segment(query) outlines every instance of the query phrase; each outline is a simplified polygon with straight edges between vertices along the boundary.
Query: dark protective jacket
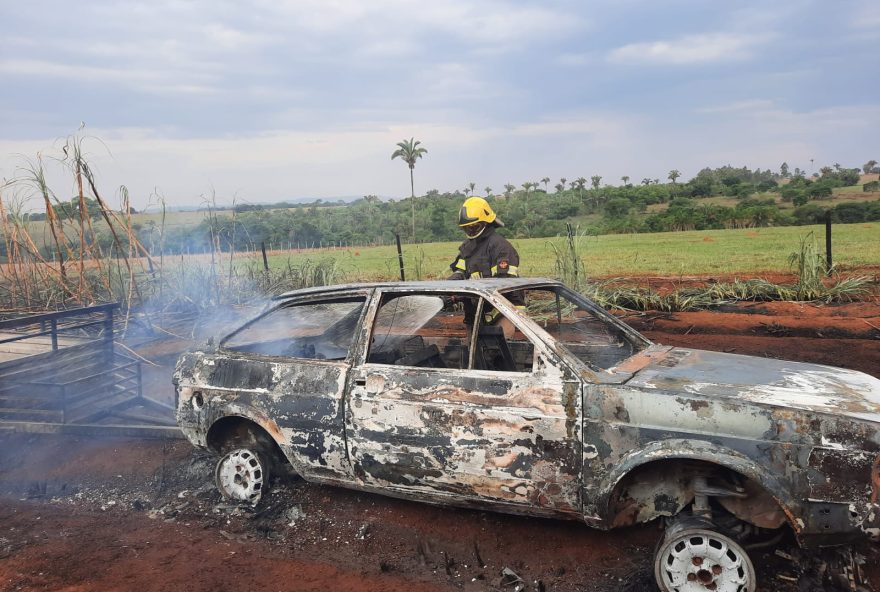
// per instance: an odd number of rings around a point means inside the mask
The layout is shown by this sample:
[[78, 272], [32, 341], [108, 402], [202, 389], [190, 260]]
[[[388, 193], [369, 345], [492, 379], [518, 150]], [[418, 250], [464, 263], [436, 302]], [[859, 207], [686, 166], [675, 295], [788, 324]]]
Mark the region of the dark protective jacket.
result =
[[450, 266], [453, 272], [449, 279], [468, 279], [502, 277], [518, 277], [519, 256], [517, 251], [508, 240], [495, 232], [495, 227], [490, 225], [486, 227], [483, 233], [475, 239], [467, 239], [459, 246], [459, 254]]

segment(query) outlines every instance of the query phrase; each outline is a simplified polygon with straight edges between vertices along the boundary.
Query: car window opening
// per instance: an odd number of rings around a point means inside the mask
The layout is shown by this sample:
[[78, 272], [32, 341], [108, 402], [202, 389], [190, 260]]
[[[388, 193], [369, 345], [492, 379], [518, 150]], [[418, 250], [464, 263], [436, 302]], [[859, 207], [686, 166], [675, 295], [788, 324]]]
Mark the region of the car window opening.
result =
[[245, 353], [306, 359], [333, 360], [344, 360], [349, 356], [366, 298], [302, 303], [298, 304], [286, 304], [274, 309], [259, 317], [225, 339], [221, 345], [226, 350]]
[[622, 329], [609, 319], [601, 317], [585, 305], [557, 289], [551, 288], [518, 290], [504, 295], [511, 300], [522, 301], [520, 308], [522, 312], [546, 331], [561, 345], [582, 362], [593, 368], [606, 369], [615, 366], [644, 348], [646, 344], [630, 339]]
[[367, 362], [427, 368], [469, 369], [470, 365], [470, 347], [474, 330], [477, 329], [474, 369], [513, 372], [530, 372], [533, 366], [534, 346], [514, 325], [492, 306], [485, 303], [480, 307], [481, 298], [471, 294], [389, 294], [384, 297], [376, 316]]

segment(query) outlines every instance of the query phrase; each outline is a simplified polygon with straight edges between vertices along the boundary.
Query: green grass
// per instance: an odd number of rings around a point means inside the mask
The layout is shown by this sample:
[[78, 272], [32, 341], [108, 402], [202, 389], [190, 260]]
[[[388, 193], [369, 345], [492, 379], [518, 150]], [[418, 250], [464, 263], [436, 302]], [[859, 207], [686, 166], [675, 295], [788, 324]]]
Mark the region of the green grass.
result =
[[[788, 256], [799, 249], [801, 240], [811, 232], [818, 248], [824, 252], [824, 226], [801, 226], [752, 229], [718, 230], [583, 237], [582, 242], [586, 272], [592, 277], [644, 275], [673, 276], [685, 275], [736, 274], [746, 278], [761, 272], [789, 272]], [[339, 269], [349, 281], [396, 278], [398, 274], [397, 254], [393, 246], [344, 249], [328, 249], [276, 254], [270, 256], [270, 266], [284, 266], [289, 258], [294, 264], [306, 260], [316, 262], [335, 258]], [[880, 264], [880, 222], [834, 226], [833, 255], [836, 266], [855, 267]], [[456, 254], [458, 242], [404, 245], [407, 279], [430, 279], [446, 277], [448, 266]], [[516, 239], [512, 241], [521, 255], [521, 274], [531, 276], [553, 276], [556, 270], [553, 244], [565, 248], [565, 238]], [[258, 256], [247, 260], [249, 265], [262, 265]]]

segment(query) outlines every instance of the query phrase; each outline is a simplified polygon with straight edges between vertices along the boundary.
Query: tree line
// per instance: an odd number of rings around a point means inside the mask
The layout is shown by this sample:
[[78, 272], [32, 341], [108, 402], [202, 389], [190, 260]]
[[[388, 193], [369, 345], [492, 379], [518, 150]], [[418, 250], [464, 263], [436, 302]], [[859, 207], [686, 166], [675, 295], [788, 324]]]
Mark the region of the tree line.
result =
[[[678, 182], [678, 171], [671, 171], [668, 184], [646, 178], [636, 185], [627, 178], [618, 186], [601, 185], [601, 176], [560, 181], [551, 193], [547, 189], [550, 180], [546, 177], [540, 182], [526, 182], [517, 187], [507, 183], [500, 194], [485, 187], [484, 194], [506, 226], [498, 232], [515, 239], [564, 235], [567, 223], [582, 216], [598, 215], [598, 221], [581, 226], [581, 231], [593, 234], [736, 228], [820, 223], [829, 209], [833, 220], [842, 223], [880, 220], [880, 201], [832, 204], [833, 188], [854, 185], [859, 181], [859, 170], [840, 167], [824, 167], [810, 179], [801, 174], [788, 174], [785, 164], [778, 173], [768, 170], [729, 167], [705, 168], [685, 184]], [[175, 251], [204, 252], [212, 243], [222, 249], [251, 250], [263, 243], [276, 248], [308, 248], [332, 245], [370, 245], [394, 243], [396, 233], [406, 240], [415, 224], [417, 242], [456, 241], [463, 237], [457, 225], [458, 211], [464, 198], [475, 193], [475, 183], [469, 183], [460, 190], [442, 192], [435, 190], [402, 201], [383, 200], [373, 194], [348, 204], [330, 207], [317, 203], [296, 209], [282, 210], [268, 208], [230, 214], [215, 212], [194, 228], [173, 228], [164, 234], [165, 245]], [[157, 244], [157, 227], [140, 227], [140, 238], [146, 245]], [[716, 196], [736, 198], [735, 206], [716, 205], [703, 199]], [[774, 197], [793, 203], [794, 209], [780, 210]], [[663, 211], [648, 213], [652, 204], [669, 204]]]
[[[507, 183], [499, 193], [486, 186], [483, 193], [506, 226], [498, 231], [511, 238], [533, 238], [563, 235], [569, 222], [582, 220], [579, 231], [594, 234], [714, 229], [821, 223], [828, 209], [836, 222], [856, 222], [880, 220], [880, 201], [832, 204], [833, 188], [858, 184], [859, 170], [834, 164], [809, 177], [799, 170], [789, 171], [785, 162], [778, 171], [731, 167], [705, 168], [686, 182], [679, 182], [681, 175], [677, 170], [670, 171], [665, 183], [647, 177], [636, 183], [624, 175], [619, 185], [603, 184], [601, 175], [559, 180], [551, 190], [549, 177], [516, 185]], [[463, 237], [457, 223], [459, 207], [466, 197], [477, 193], [475, 183], [469, 182], [460, 190], [442, 192], [433, 189], [418, 197], [413, 193], [407, 200], [384, 200], [372, 194], [350, 203], [316, 201], [310, 204], [238, 204], [228, 210], [209, 208], [201, 222], [193, 226], [165, 226], [153, 221], [139, 222], [134, 218], [133, 233], [150, 252], [190, 253], [258, 249], [262, 243], [271, 248], [310, 248], [336, 245], [363, 246], [393, 243], [396, 235], [409, 240], [415, 227], [415, 242], [456, 241]], [[76, 199], [56, 209], [60, 218], [78, 219], [80, 202]], [[109, 249], [114, 239], [105, 228], [94, 233], [101, 249]], [[704, 199], [722, 195], [737, 200], [734, 206], [719, 205]], [[880, 176], [876, 161], [870, 161], [862, 168]], [[865, 190], [880, 190], [880, 181], [867, 182]], [[84, 199], [90, 218], [99, 214], [92, 211], [93, 200]], [[795, 207], [781, 211], [774, 197]], [[654, 204], [669, 204], [666, 208], [651, 213]], [[400, 157], [409, 164], [411, 153]]]

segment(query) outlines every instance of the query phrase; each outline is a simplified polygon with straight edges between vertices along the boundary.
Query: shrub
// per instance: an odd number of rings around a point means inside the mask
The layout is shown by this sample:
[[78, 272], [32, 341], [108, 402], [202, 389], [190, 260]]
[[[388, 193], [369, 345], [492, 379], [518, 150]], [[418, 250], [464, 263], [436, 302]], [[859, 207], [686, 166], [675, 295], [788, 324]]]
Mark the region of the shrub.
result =
[[797, 225], [808, 225], [821, 223], [824, 219], [826, 209], [814, 203], [810, 204], [802, 205], [796, 208], [793, 215]]
[[620, 218], [625, 216], [629, 213], [631, 206], [631, 202], [625, 198], [616, 198], [609, 201], [605, 204], [605, 211], [607, 216], [614, 218]]
[[831, 198], [833, 193], [832, 188], [833, 184], [823, 180], [812, 184], [812, 185], [806, 189], [811, 198], [816, 199]]
[[851, 223], [864, 221], [866, 207], [861, 203], [843, 203], [834, 208], [833, 212], [836, 220], [842, 223]]
[[780, 191], [780, 194], [783, 201], [793, 201], [795, 197], [802, 196], [804, 195], [804, 190], [798, 185], [791, 183], [787, 185], [782, 187]]

